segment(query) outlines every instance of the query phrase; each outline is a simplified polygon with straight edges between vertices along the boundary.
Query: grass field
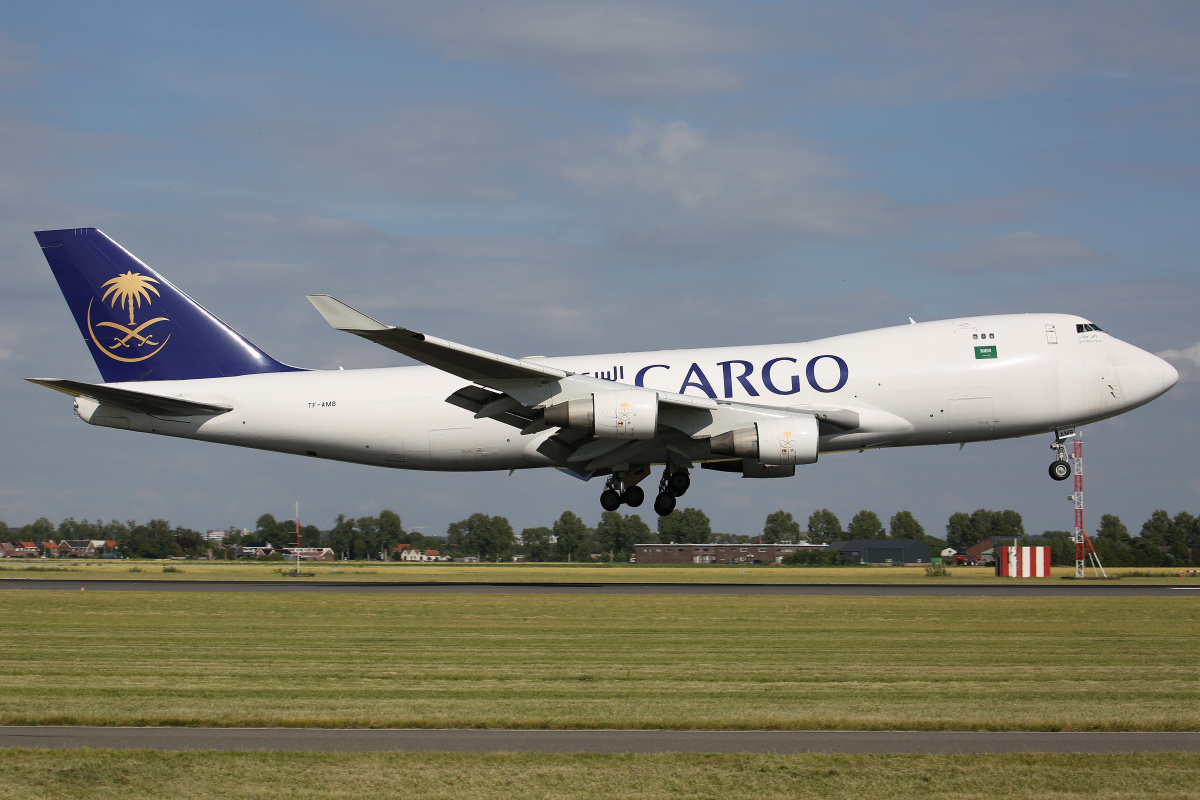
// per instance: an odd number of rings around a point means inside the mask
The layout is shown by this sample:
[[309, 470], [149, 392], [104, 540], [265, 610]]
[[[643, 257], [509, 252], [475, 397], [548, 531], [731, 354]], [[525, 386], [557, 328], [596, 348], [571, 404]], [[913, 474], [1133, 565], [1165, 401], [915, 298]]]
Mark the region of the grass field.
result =
[[0, 750], [0, 800], [30, 800], [51, 797], [61, 800], [206, 800], [210, 798], [271, 798], [278, 800], [404, 798], [408, 800], [510, 798], [704, 798], [769, 800], [773, 798], [873, 799], [906, 798], [1091, 798], [1097, 800], [1144, 798], [1163, 800], [1198, 797], [1199, 755], [1060, 755], [932, 756], [722, 755], [358, 754], [270, 753]]
[[[951, 567], [949, 577], [927, 578], [923, 567], [797, 567], [777, 565], [642, 565], [622, 563], [608, 564], [486, 564], [443, 563], [413, 564], [372, 562], [302, 563], [301, 571], [313, 576], [296, 578], [294, 563], [267, 562], [175, 561], [136, 561], [14, 560], [0, 565], [0, 578], [95, 578], [129, 580], [197, 580], [362, 581], [509, 582], [698, 583], [763, 584], [784, 583], [897, 583], [930, 582], [967, 585], [1004, 584], [1028, 584], [1030, 579], [997, 578], [989, 567]], [[1178, 570], [1157, 569], [1145, 570], [1117, 569], [1108, 574], [1122, 577], [1123, 584], [1200, 584], [1200, 575], [1181, 579]], [[1054, 568], [1052, 578], [1037, 581], [1061, 586], [1061, 578], [1073, 574], [1073, 568]], [[1132, 576], [1133, 572], [1150, 574], [1154, 577]]]
[[662, 595], [614, 596], [26, 592], [4, 591], [0, 633], [0, 724], [421, 727], [792, 729], [1200, 730], [1200, 688], [1195, 670], [1200, 598], [866, 598]]

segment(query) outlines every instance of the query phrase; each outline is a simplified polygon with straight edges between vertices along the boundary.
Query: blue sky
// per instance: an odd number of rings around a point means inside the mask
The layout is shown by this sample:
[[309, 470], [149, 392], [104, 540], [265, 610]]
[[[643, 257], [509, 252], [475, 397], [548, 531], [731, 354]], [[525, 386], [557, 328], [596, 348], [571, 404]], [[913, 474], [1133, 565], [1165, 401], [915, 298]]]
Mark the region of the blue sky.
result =
[[[0, 373], [8, 412], [0, 419], [0, 519], [15, 525], [40, 517], [164, 518], [199, 529], [251, 524], [264, 511], [286, 516], [297, 498], [311, 523], [391, 508], [428, 534], [476, 511], [508, 515], [517, 526], [547, 524], [568, 507], [594, 523], [599, 489], [547, 472], [462, 476], [384, 471], [89, 428], [73, 418], [69, 402], [20, 380], [30, 375], [98, 379], [31, 233], [44, 228], [98, 226], [274, 356], [307, 367], [403, 364], [397, 355], [328, 329], [301, 295], [328, 291], [384, 320], [516, 356], [803, 340], [903, 322], [988, 313], [1060, 311], [1085, 315], [1129, 342], [1172, 358], [1184, 380], [1154, 405], [1087, 429], [1089, 516], [1115, 512], [1135, 527], [1156, 508], [1197, 511], [1196, 402], [1200, 365], [1200, 225], [1196, 224], [1200, 183], [1200, 7], [1188, 2], [772, 3], [385, 2], [345, 0], [294, 4], [37, 3], [8, 9], [0, 36]], [[770, 510], [892, 513], [907, 508], [934, 534], [954, 510], [1016, 508], [1035, 532], [1072, 524], [1064, 488], [1045, 477], [1049, 440], [829, 456], [791, 481], [744, 481], [703, 472], [684, 503], [704, 508], [718, 530], [756, 534]]]

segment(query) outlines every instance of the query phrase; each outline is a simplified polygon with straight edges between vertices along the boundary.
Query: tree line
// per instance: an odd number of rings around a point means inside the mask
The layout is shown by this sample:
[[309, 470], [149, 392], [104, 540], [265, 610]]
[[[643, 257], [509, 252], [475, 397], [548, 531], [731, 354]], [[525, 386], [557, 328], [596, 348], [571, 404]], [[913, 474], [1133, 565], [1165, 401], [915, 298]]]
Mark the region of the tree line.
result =
[[[1117, 515], [1107, 514], [1102, 516], [1100, 525], [1092, 535], [1092, 542], [1103, 565], [1107, 567], [1200, 567], [1200, 519], [1187, 512], [1181, 512], [1172, 517], [1165, 511], [1157, 509], [1134, 536]], [[1061, 563], [1074, 563], [1073, 548], [1070, 543], [1070, 533], [1065, 531], [1051, 531], [1044, 534], [1053, 548], [1057, 543], [1060, 548], [1069, 549], [1070, 555], [1061, 559]], [[1057, 564], [1059, 559], [1052, 549]], [[1065, 540], [1066, 548], [1059, 543]]]
[[[805, 541], [820, 543], [858, 539], [917, 539], [929, 545], [936, 555], [949, 545], [960, 553], [989, 537], [1013, 538], [1021, 543], [1050, 546], [1054, 564], [1067, 565], [1075, 561], [1070, 531], [1046, 531], [1038, 537], [1028, 534], [1018, 511], [981, 509], [951, 514], [945, 528], [945, 539], [929, 535], [909, 510], [898, 511], [885, 524], [873, 510], [858, 511], [844, 528], [836, 513], [822, 507], [808, 516], [806, 531], [789, 511], [777, 510], [766, 515], [761, 534], [734, 534], [715, 532], [707, 515], [700, 509], [684, 507], [658, 519], [654, 529], [637, 514], [604, 512], [595, 526], [589, 526], [573, 511], [565, 511], [549, 526], [534, 526], [516, 532], [507, 518], [478, 512], [449, 525], [444, 538], [405, 530], [397, 512], [385, 509], [376, 516], [353, 518], [340, 513], [329, 531], [307, 524], [298, 530], [301, 547], [330, 547], [338, 558], [357, 560], [393, 560], [396, 545], [485, 561], [510, 561], [515, 555], [532, 562], [628, 561], [638, 543], [772, 543]], [[120, 552], [129, 557], [156, 558], [204, 555], [212, 548], [218, 557], [233, 558], [239, 545], [269, 544], [278, 549], [297, 544], [296, 522], [262, 514], [251, 531], [230, 526], [224, 542], [207, 542], [199, 532], [157, 518], [146, 523], [65, 519], [57, 526], [44, 517], [17, 529], [0, 522], [0, 540], [39, 541], [81, 539], [116, 541]], [[1114, 567], [1157, 567], [1200, 566], [1200, 519], [1185, 511], [1173, 516], [1159, 509], [1133, 535], [1116, 515], [1105, 514], [1092, 539], [1103, 564]]]
[[[270, 513], [259, 517], [253, 530], [228, 525], [225, 540], [208, 542], [201, 532], [170, 524], [167, 520], [155, 519], [146, 523], [110, 521], [79, 521], [69, 517], [56, 526], [45, 517], [18, 528], [11, 528], [0, 520], [0, 541], [20, 540], [25, 541], [94, 540], [115, 541], [119, 552], [127, 557], [142, 558], [168, 558], [206, 555], [211, 548], [217, 558], [235, 557], [238, 546], [270, 544], [274, 549], [297, 545], [297, 528], [294, 520], [278, 520]], [[407, 544], [416, 549], [436, 549], [445, 545], [445, 538], [423, 536], [418, 532], [404, 530], [399, 515], [389, 509], [376, 516], [353, 518], [339, 515], [332, 530], [322, 530], [313, 525], [300, 526], [298, 543], [303, 547], [329, 547], [340, 556], [355, 560], [389, 558], [395, 545]]]

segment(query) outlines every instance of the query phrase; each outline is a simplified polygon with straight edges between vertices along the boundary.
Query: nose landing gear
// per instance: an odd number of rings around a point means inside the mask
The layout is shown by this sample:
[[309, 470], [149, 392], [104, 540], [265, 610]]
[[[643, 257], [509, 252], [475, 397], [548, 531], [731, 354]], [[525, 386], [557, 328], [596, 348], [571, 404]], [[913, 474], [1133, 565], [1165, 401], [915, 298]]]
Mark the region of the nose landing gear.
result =
[[[1067, 459], [1065, 442], [1068, 437], [1055, 434], [1056, 438], [1054, 442], [1050, 447], [1057, 452], [1057, 457], [1049, 466], [1048, 471], [1051, 478], [1056, 481], [1063, 481], [1072, 476], [1072, 469], [1070, 463]], [[1071, 431], [1070, 436], [1074, 436], [1074, 431]]]

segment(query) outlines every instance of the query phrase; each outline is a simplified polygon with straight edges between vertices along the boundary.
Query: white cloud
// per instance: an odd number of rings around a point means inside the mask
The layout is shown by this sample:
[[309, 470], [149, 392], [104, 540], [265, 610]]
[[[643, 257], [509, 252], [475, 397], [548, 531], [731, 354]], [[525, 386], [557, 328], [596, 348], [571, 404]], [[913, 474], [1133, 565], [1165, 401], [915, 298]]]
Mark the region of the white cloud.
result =
[[672, 253], [689, 258], [757, 254], [797, 237], [874, 235], [897, 225], [889, 199], [869, 192], [845, 190], [837, 184], [846, 177], [838, 162], [798, 136], [778, 133], [736, 132], [707, 136], [684, 120], [662, 123], [636, 119], [627, 137], [605, 143], [592, 141], [560, 164], [561, 176], [607, 206], [609, 238], [622, 247], [664, 255]]
[[934, 267], [953, 272], [1042, 273], [1058, 267], [1087, 265], [1103, 261], [1104, 256], [1083, 242], [1071, 237], [1023, 232], [1013, 233], [965, 244], [949, 251], [927, 254], [923, 261]]
[[724, 57], [754, 50], [758, 39], [739, 25], [715, 21], [693, 8], [629, 0], [601, 3], [576, 0], [513, 0], [485, 3], [446, 2], [397, 4], [378, 0], [341, 1], [324, 7], [324, 13], [372, 31], [385, 30], [401, 38], [441, 47], [451, 56], [462, 60], [509, 62], [546, 70], [563, 82], [590, 93], [624, 97], [688, 95], [727, 92], [740, 88], [742, 76]]
[[707, 131], [684, 119], [662, 122], [636, 118], [623, 136], [548, 131], [542, 119], [525, 119], [500, 109], [413, 105], [379, 119], [335, 126], [264, 120], [264, 156], [276, 160], [290, 181], [310, 187], [306, 192], [323, 204], [332, 193], [371, 199], [372, 215], [382, 217], [380, 209], [395, 208], [398, 219], [442, 218], [450, 208], [469, 227], [481, 219], [489, 230], [501, 219], [510, 230], [534, 223], [542, 237], [551, 226], [565, 234], [603, 240], [623, 253], [702, 263], [771, 253], [793, 242], [814, 237], [873, 236], [899, 228], [899, 215], [889, 197], [844, 186], [854, 177], [819, 146], [789, 132]]
[[1188, 348], [1164, 350], [1155, 354], [1168, 361], [1179, 370], [1181, 380], [1190, 382], [1200, 380], [1200, 342]]

